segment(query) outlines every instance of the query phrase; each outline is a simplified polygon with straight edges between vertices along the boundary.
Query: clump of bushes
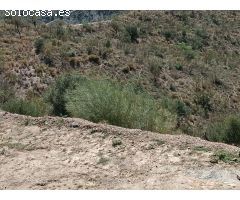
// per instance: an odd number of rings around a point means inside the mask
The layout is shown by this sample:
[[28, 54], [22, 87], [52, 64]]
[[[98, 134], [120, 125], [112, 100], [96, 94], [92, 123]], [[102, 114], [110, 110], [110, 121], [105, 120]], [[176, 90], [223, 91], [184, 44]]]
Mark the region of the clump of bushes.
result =
[[201, 106], [201, 107], [204, 111], [205, 116], [207, 117], [209, 112], [213, 111], [214, 110], [213, 105], [212, 103], [210, 94], [203, 92], [198, 92], [196, 95], [195, 100], [194, 100], [197, 105]]
[[45, 96], [46, 102], [47, 102], [51, 105], [52, 109], [51, 114], [58, 116], [63, 116], [68, 115], [68, 113], [65, 106], [66, 105], [66, 101], [64, 97], [67, 90], [69, 89], [73, 89], [78, 81], [79, 83], [83, 79], [82, 77], [78, 75], [66, 74], [67, 75], [63, 75], [56, 79], [55, 83], [49, 89], [46, 93]]
[[161, 104], [162, 102], [163, 107], [167, 109], [172, 113], [174, 113], [179, 117], [186, 117], [190, 115], [191, 113], [191, 108], [183, 102], [181, 100], [177, 100], [168, 98], [163, 98]]
[[213, 123], [209, 125], [206, 131], [206, 134], [209, 140], [213, 141], [222, 142], [227, 142], [225, 143], [240, 145], [240, 117], [238, 116], [231, 116], [219, 122]]
[[16, 98], [14, 89], [13, 88], [8, 82], [1, 77], [0, 78], [0, 108], [5, 111], [18, 114], [33, 116], [35, 117], [40, 116], [46, 115], [48, 111], [48, 107], [47, 105], [42, 99], [38, 98], [34, 98], [34, 97], [28, 100], [27, 100]]
[[233, 154], [223, 150], [220, 150], [218, 151], [214, 154], [212, 156], [212, 162], [216, 162], [221, 161], [228, 163], [240, 163], [240, 158]]
[[165, 109], [163, 109], [159, 103], [148, 95], [144, 93], [137, 92], [132, 86], [126, 86], [124, 87], [110, 81], [104, 80], [85, 80], [85, 81], [77, 85], [75, 89], [69, 90], [66, 95], [66, 109], [71, 116], [78, 117], [97, 122], [105, 121], [111, 124], [129, 128], [136, 128], [161, 132], [174, 127], [174, 116]]
[[191, 111], [191, 109], [183, 102], [179, 100], [177, 100], [175, 105], [176, 107], [176, 112], [179, 117], [185, 117], [189, 115]]
[[45, 115], [47, 112], [47, 107], [45, 103], [41, 100], [40, 99], [32, 100], [26, 100], [14, 98], [6, 102], [2, 105], [2, 109], [8, 112], [14, 113], [31, 116], [36, 117]]

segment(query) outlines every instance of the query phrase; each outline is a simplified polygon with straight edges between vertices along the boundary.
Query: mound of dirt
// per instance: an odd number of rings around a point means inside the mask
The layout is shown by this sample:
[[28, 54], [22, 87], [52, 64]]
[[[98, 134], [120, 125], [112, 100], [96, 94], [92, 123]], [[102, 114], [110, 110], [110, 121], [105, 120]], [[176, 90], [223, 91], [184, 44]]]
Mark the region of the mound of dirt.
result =
[[221, 150], [236, 156], [236, 161], [240, 148], [224, 144], [208, 142], [197, 138], [184, 135], [171, 135], [155, 133], [132, 129], [131, 130], [104, 124], [96, 124], [80, 119], [49, 117], [35, 118], [0, 112], [0, 189], [240, 189], [240, 182], [237, 177], [240, 173], [240, 166], [239, 162], [224, 162], [213, 157], [216, 151]]

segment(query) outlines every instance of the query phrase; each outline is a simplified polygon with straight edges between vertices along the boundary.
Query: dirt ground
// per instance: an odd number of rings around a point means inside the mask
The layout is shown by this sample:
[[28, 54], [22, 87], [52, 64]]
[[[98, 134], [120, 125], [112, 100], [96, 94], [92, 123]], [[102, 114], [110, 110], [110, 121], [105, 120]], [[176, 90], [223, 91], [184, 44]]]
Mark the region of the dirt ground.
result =
[[240, 189], [240, 182], [237, 177], [240, 173], [240, 164], [236, 162], [228, 163], [213, 159], [213, 154], [220, 149], [231, 153], [238, 156], [240, 149], [236, 147], [224, 144], [208, 142], [197, 138], [184, 135], [172, 135], [155, 133], [132, 129], [133, 130], [102, 124], [95, 124], [84, 120], [78, 119], [46, 117], [40, 118], [35, 118], [0, 112], [0, 189]]

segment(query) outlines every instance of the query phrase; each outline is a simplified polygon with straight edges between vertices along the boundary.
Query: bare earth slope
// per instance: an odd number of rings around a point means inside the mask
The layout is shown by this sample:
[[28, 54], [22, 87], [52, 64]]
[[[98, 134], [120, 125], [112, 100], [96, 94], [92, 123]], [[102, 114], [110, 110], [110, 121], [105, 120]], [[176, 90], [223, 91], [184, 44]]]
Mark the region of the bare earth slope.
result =
[[132, 130], [101, 124], [95, 124], [84, 120], [65, 118], [67, 119], [49, 117], [39, 118], [33, 118], [1, 112], [0, 113], [0, 188], [3, 189], [240, 189], [240, 182], [237, 178], [237, 174], [240, 175], [240, 168], [239, 163], [228, 164], [221, 161], [217, 163], [213, 162], [212, 155], [216, 150], [221, 149], [237, 154], [240, 149], [236, 147], [228, 145], [208, 142], [201, 139], [183, 135], [170, 135], [160, 134], [137, 130]]

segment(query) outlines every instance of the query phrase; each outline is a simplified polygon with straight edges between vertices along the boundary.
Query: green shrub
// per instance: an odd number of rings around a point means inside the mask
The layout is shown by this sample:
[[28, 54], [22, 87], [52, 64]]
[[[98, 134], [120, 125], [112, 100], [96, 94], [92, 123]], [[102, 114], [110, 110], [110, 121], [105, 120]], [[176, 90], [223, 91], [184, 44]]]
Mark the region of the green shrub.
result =
[[14, 98], [15, 94], [15, 93], [11, 85], [5, 80], [0, 76], [0, 106], [12, 98]]
[[96, 122], [106, 121], [111, 124], [129, 128], [137, 128], [154, 131], [158, 131], [160, 132], [173, 127], [174, 117], [166, 110], [161, 107], [156, 100], [155, 100], [148, 95], [144, 93], [137, 92], [132, 86], [123, 87], [118, 84], [105, 80], [88, 80], [83, 83], [77, 85], [76, 89], [68, 91], [67, 96], [66, 94], [67, 105], [66, 107], [68, 112], [74, 117], [78, 117], [82, 118]]
[[197, 29], [195, 32], [196, 36], [194, 41], [193, 44], [193, 48], [197, 49], [201, 49], [200, 50], [204, 47], [202, 46], [208, 46], [209, 36], [206, 30], [202, 29]]
[[207, 138], [211, 141], [220, 142], [225, 142], [225, 138], [226, 136], [225, 132], [226, 128], [226, 123], [224, 122], [217, 122], [209, 124], [207, 128], [206, 133]]
[[219, 122], [214, 123], [209, 125], [206, 132], [207, 136], [211, 141], [224, 142], [231, 144], [240, 144], [240, 120], [239, 116], [231, 116]]
[[163, 67], [163, 64], [162, 59], [156, 56], [151, 56], [148, 60], [148, 64], [150, 68], [150, 72], [155, 76], [158, 76], [160, 73]]
[[185, 116], [189, 115], [191, 111], [189, 107], [184, 104], [186, 103], [182, 103], [184, 102], [178, 100], [177, 102], [176, 100], [176, 111], [177, 115], [181, 117], [181, 116]]
[[126, 32], [125, 39], [130, 42], [137, 42], [137, 40], [139, 37], [139, 32], [136, 26], [132, 25], [129, 25], [125, 27]]
[[75, 57], [76, 55], [76, 51], [72, 49], [71, 49], [67, 51], [65, 55], [67, 56], [65, 57]]
[[240, 144], [240, 118], [238, 117], [233, 117], [229, 119], [226, 131], [226, 141], [227, 143], [231, 143]]
[[202, 50], [202, 49], [204, 45], [204, 40], [203, 39], [199, 37], [196, 37], [194, 38], [190, 41], [189, 42], [191, 45], [193, 50]]
[[43, 52], [44, 48], [44, 46], [45, 42], [43, 38], [37, 38], [34, 44], [35, 48], [36, 55], [37, 54], [39, 54]]
[[66, 74], [67, 75], [63, 75], [58, 78], [57, 79], [55, 83], [46, 93], [45, 98], [48, 103], [52, 106], [52, 113], [50, 113], [54, 115], [61, 116], [68, 115], [68, 113], [65, 107], [66, 102], [64, 98], [65, 93], [67, 89], [71, 89], [74, 88], [76, 83], [81, 81], [83, 79], [82, 77], [78, 75]]
[[53, 66], [54, 64], [54, 59], [52, 54], [46, 54], [43, 58], [44, 63], [49, 66]]
[[179, 47], [182, 51], [184, 55], [187, 60], [191, 60], [195, 58], [196, 53], [195, 52], [192, 48], [192, 46], [188, 45], [185, 43], [179, 43], [178, 45]]
[[211, 101], [211, 97], [208, 93], [200, 92], [196, 95], [195, 100], [195, 102], [196, 104], [201, 106], [204, 111], [205, 115], [207, 116], [209, 111], [213, 111], [213, 105]]
[[45, 103], [43, 101], [39, 100], [26, 100], [14, 98], [15, 99], [12, 99], [3, 104], [2, 109], [8, 112], [31, 116], [36, 117], [45, 115], [47, 111], [47, 107]]
[[233, 154], [223, 150], [220, 150], [216, 152], [212, 155], [212, 160], [221, 161], [228, 163], [240, 163], [240, 158]]
[[206, 38], [207, 40], [209, 36], [208, 35], [207, 31], [204, 29], [196, 29], [195, 32], [196, 35], [201, 38], [206, 40]]
[[170, 111], [171, 113], [175, 114], [179, 117], [184, 117], [188, 116], [191, 112], [191, 108], [188, 106], [183, 102], [182, 101], [168, 98], [166, 98], [166, 97], [162, 99], [162, 103], [163, 107]]
[[165, 30], [167, 31], [163, 31], [162, 33], [166, 39], [167, 41], [172, 40], [176, 37], [176, 35], [175, 31], [171, 30]]
[[183, 66], [180, 64], [176, 64], [175, 67], [177, 70], [182, 71], [183, 70]]
[[166, 109], [172, 113], [176, 113], [176, 100], [173, 99], [168, 97], [163, 97], [161, 101], [161, 105]]
[[105, 46], [107, 47], [105, 48], [110, 48], [111, 46], [111, 41], [109, 40], [107, 40]]

